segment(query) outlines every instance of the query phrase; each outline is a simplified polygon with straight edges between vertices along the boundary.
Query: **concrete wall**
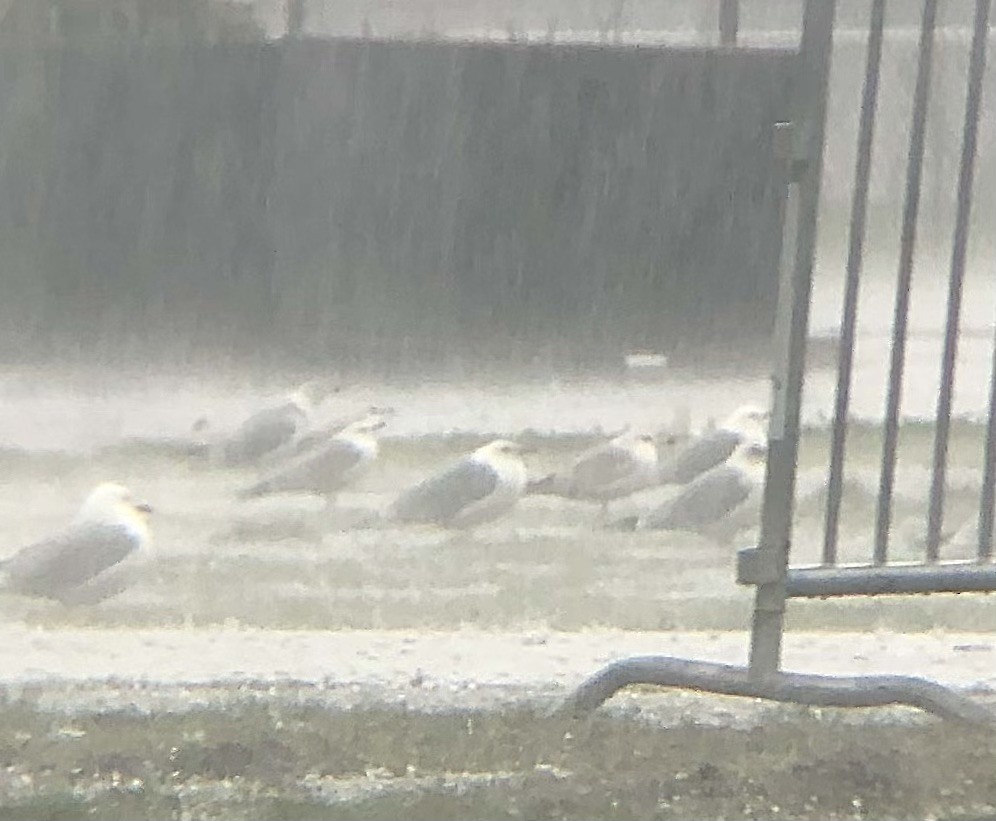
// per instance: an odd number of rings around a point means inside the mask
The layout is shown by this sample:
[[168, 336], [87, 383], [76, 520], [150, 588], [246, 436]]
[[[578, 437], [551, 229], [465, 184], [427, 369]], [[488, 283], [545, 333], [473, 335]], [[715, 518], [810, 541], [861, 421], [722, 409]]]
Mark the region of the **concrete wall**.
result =
[[2, 245], [0, 331], [8, 356], [135, 349], [176, 358], [209, 349], [336, 362], [346, 367], [388, 370], [408, 363], [543, 362], [586, 367], [636, 347], [671, 350], [692, 360], [708, 342], [743, 350], [764, 343], [773, 315], [780, 201], [771, 181], [770, 124], [784, 117], [792, 71], [789, 56], [625, 48], [379, 43], [352, 40], [172, 45], [123, 36], [82, 46], [63, 40], [37, 51], [5, 49], [0, 84], [0, 241]]

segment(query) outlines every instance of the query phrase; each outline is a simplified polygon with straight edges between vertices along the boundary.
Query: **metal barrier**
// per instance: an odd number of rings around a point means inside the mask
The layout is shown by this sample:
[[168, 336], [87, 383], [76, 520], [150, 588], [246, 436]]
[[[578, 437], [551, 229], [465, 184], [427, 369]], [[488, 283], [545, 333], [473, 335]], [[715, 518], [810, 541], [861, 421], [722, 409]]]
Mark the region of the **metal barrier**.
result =
[[[939, 562], [954, 376], [991, 0], [976, 0], [970, 57], [941, 376], [937, 407], [925, 561], [915, 564], [890, 564], [888, 551], [913, 262], [919, 204], [938, 0], [924, 0], [907, 169], [880, 484], [871, 561], [862, 566], [839, 565], [837, 548], [856, 321], [881, 60], [886, 0], [872, 0], [847, 261], [822, 558], [820, 567], [791, 567], [789, 562], [800, 428], [800, 411], [818, 207], [835, 0], [806, 0], [791, 124], [778, 124], [787, 194], [772, 394], [772, 414], [759, 546], [739, 551], [736, 581], [756, 588], [748, 667], [736, 667], [664, 657], [631, 658], [612, 664], [584, 683], [562, 709], [572, 714], [594, 709], [624, 686], [642, 683], [816, 705], [849, 707], [906, 704], [949, 718], [975, 723], [996, 721], [994, 714], [960, 695], [925, 679], [890, 676], [835, 677], [789, 674], [780, 670], [784, 609], [789, 598], [946, 592], [996, 591], [996, 566], [991, 561], [996, 477], [996, 366], [992, 371], [977, 556], [973, 562]], [[736, 36], [736, 3], [722, 2], [723, 43], [732, 44]]]

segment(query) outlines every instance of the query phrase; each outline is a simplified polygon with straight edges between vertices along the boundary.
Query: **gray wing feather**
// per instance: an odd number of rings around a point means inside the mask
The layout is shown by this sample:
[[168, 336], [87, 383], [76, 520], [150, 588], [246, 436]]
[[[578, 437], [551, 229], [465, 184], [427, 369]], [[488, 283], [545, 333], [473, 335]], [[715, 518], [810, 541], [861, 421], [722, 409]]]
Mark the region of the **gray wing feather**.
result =
[[692, 481], [698, 476], [726, 461], [736, 449], [742, 437], [738, 432], [720, 429], [704, 435], [689, 445], [661, 468], [660, 481], [666, 484], [686, 484]]
[[222, 446], [222, 454], [226, 463], [233, 464], [255, 461], [267, 453], [289, 443], [306, 422], [305, 414], [294, 404], [289, 403], [278, 408], [271, 408], [258, 412], [245, 421], [240, 427]]
[[574, 487], [571, 477], [562, 474], [552, 473], [538, 479], [529, 480], [526, 489], [526, 493], [532, 495], [550, 495], [571, 496], [574, 492]]
[[393, 505], [394, 517], [404, 521], [413, 521], [446, 523], [466, 507], [487, 497], [497, 488], [499, 480], [497, 473], [489, 464], [466, 459], [440, 474], [425, 481], [403, 494]]
[[53, 593], [52, 597], [68, 605], [92, 605], [114, 596], [122, 592], [136, 581], [138, 576], [136, 564], [130, 561], [124, 561], [101, 573], [95, 577], [78, 586]]
[[364, 451], [352, 442], [336, 438], [319, 449], [304, 453], [244, 492], [243, 496], [250, 497], [282, 492], [301, 491], [328, 493], [340, 489], [348, 477], [348, 472], [362, 460]]
[[729, 466], [723, 465], [701, 476], [690, 484], [679, 494], [642, 518], [641, 526], [646, 529], [681, 530], [696, 530], [714, 524], [733, 511], [748, 498], [752, 487], [740, 470]]
[[625, 449], [613, 446], [593, 452], [588, 456], [582, 458], [574, 468], [573, 475], [575, 483], [581, 491], [593, 487], [602, 487], [628, 477], [632, 471], [633, 458], [631, 453]]
[[347, 426], [353, 422], [359, 421], [362, 417], [352, 417], [346, 420], [339, 420], [323, 428], [302, 433], [298, 430], [292, 439], [286, 442], [276, 449], [266, 454], [268, 463], [273, 464], [286, 463], [306, 453], [310, 453], [328, 442], [343, 431]]
[[539, 479], [528, 481], [526, 493], [531, 494], [546, 494], [570, 497], [584, 497], [628, 478], [633, 470], [632, 455], [624, 449], [613, 446], [604, 446], [580, 457], [569, 474], [554, 473]]
[[18, 592], [58, 598], [63, 592], [86, 583], [123, 560], [137, 548], [137, 542], [124, 528], [102, 525], [91, 525], [73, 528], [59, 535], [24, 548], [4, 564], [8, 587]]

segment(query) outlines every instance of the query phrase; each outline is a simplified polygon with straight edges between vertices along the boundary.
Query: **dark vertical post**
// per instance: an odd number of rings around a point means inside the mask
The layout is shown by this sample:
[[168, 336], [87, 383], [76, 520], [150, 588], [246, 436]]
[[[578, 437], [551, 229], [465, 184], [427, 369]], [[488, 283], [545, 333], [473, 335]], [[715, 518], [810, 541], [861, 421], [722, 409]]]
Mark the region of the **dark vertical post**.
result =
[[963, 130], [963, 138], [957, 194], [957, 208], [953, 243], [944, 349], [942, 359], [941, 389], [938, 398], [926, 548], [928, 561], [938, 560], [942, 522], [951, 408], [956, 363], [963, 281], [966, 265], [967, 245], [970, 222], [978, 132], [991, 0], [976, 0], [974, 23]]
[[739, 0], [720, 0], [719, 11], [719, 26], [720, 44], [724, 46], [736, 46], [739, 26]]
[[880, 73], [885, 11], [885, 0], [874, 0], [871, 17], [860, 123], [849, 236], [845, 294], [842, 322], [828, 489], [828, 498], [824, 536], [823, 563], [830, 566], [836, 563], [839, 519], [841, 504], [848, 414], [852, 374], [857, 308], [866, 224], [867, 203]]
[[892, 499], [898, 439], [899, 415], [905, 359], [910, 287], [920, 199], [926, 123], [932, 67], [934, 32], [936, 24], [937, 0], [925, 0], [920, 33], [918, 68], [914, 93], [914, 105], [907, 168], [899, 267], [894, 312], [887, 406], [885, 420], [883, 451], [875, 529], [874, 562], [882, 565], [887, 561]]
[[286, 20], [286, 36], [297, 38], [302, 35], [304, 27], [306, 12], [306, 0], [286, 0], [285, 14]]
[[779, 297], [779, 327], [772, 390], [772, 416], [769, 429], [769, 446], [758, 556], [769, 573], [756, 589], [752, 627], [749, 674], [756, 681], [778, 673], [786, 598], [786, 580], [794, 499], [807, 329], [816, 238], [834, 17], [836, 0], [806, 0], [798, 68], [793, 93], [790, 165], [802, 172], [789, 188], [791, 192], [786, 212], [787, 228], [794, 229], [795, 241], [789, 236], [783, 248], [784, 269]]

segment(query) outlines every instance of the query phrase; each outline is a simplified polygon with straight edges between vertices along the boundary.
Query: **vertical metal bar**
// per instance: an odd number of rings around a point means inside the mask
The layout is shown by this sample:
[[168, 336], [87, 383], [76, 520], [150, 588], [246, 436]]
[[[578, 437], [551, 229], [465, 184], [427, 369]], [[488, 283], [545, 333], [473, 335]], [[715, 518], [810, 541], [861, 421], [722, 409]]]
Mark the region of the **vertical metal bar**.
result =
[[996, 504], [996, 340], [994, 340], [990, 380], [989, 407], [985, 448], [983, 485], [981, 495], [978, 525], [978, 556], [981, 561], [989, 561], [993, 556], [993, 517]]
[[956, 365], [962, 296], [970, 222], [978, 132], [991, 0], [976, 0], [973, 36], [970, 61], [957, 198], [957, 208], [952, 253], [945, 340], [942, 362], [941, 390], [938, 398], [927, 536], [927, 560], [932, 562], [938, 560], [942, 525], [952, 397]]
[[719, 26], [720, 44], [724, 46], [736, 46], [739, 26], [739, 0], [720, 0], [719, 11]]
[[798, 68], [793, 91], [792, 112], [793, 160], [799, 160], [802, 173], [797, 183], [797, 196], [790, 197], [786, 222], [795, 226], [795, 242], [786, 242], [782, 255], [791, 264], [789, 307], [777, 368], [772, 383], [772, 416], [769, 429], [769, 446], [758, 552], [766, 565], [776, 570], [774, 579], [757, 585], [752, 624], [749, 676], [756, 681], [777, 674], [780, 662], [797, 461], [806, 340], [816, 238], [834, 17], [837, 0], [806, 0]]
[[883, 454], [878, 497], [873, 558], [876, 564], [884, 564], [887, 560], [898, 437], [899, 405], [901, 400], [907, 333], [910, 287], [919, 208], [926, 122], [933, 57], [934, 32], [936, 25], [937, 0], [925, 0], [919, 42], [919, 58], [914, 97], [914, 105], [907, 167], [904, 210], [893, 324], [888, 396], [884, 428]]
[[301, 37], [303, 32], [306, 13], [306, 0], [286, 0], [285, 10], [286, 36], [296, 38]]
[[874, 0], [872, 8], [861, 113], [849, 236], [844, 305], [842, 321], [828, 488], [828, 498], [824, 535], [823, 564], [834, 565], [837, 559], [837, 546], [846, 444], [847, 422], [850, 398], [858, 298], [866, 224], [867, 205], [880, 73], [886, 0]]

